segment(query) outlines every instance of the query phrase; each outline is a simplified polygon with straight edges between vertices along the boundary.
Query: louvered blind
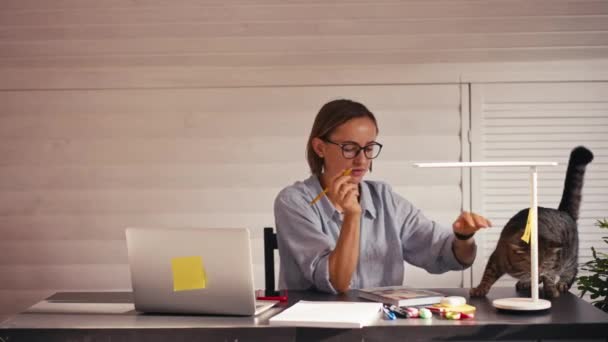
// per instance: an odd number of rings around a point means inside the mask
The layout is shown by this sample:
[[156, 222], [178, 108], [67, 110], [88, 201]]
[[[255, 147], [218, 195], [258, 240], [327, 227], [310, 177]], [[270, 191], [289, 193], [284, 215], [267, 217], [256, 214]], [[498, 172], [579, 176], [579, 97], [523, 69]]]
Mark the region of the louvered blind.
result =
[[[472, 91], [472, 160], [514, 160], [558, 161], [559, 167], [539, 167], [539, 206], [557, 208], [562, 195], [564, 179], [570, 152], [575, 146], [584, 145], [594, 153], [595, 159], [587, 168], [578, 224], [580, 241], [579, 262], [585, 262], [591, 258], [591, 245], [602, 251], [608, 252], [600, 237], [606, 234], [594, 224], [597, 220], [608, 216], [608, 83], [589, 82], [585, 83], [563, 83], [473, 84]], [[504, 169], [488, 168], [474, 170], [472, 181], [472, 202], [474, 210], [481, 212], [493, 221], [495, 227], [485, 232], [480, 237], [479, 254], [473, 270], [474, 286], [478, 284], [488, 259], [495, 247], [502, 228], [511, 217], [520, 210], [529, 206], [529, 177], [527, 168]], [[494, 286], [509, 286], [515, 283], [515, 279], [504, 275]]]

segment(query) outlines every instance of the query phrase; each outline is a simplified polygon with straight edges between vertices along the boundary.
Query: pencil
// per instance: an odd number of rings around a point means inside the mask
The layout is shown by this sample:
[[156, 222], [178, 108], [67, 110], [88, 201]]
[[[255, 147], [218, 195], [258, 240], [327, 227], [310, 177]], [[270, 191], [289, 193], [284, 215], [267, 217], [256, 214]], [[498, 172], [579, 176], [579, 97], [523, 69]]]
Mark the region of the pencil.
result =
[[[310, 205], [313, 205], [323, 197], [323, 195], [325, 195], [329, 189], [330, 188], [325, 188], [322, 192], [317, 195], [310, 203]], [[342, 176], [347, 176], [351, 174], [352, 170], [353, 169], [346, 169], [342, 174]]]

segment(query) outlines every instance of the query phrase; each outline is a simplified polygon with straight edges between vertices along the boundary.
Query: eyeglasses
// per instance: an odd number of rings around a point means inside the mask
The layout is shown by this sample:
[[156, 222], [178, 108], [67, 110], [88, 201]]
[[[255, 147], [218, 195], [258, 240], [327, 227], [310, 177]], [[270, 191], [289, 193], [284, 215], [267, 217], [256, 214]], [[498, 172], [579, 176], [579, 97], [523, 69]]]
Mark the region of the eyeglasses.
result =
[[362, 147], [358, 144], [353, 142], [339, 143], [334, 142], [327, 139], [323, 139], [325, 142], [339, 146], [341, 148], [343, 157], [347, 159], [353, 159], [357, 157], [362, 150], [367, 159], [375, 159], [379, 155], [383, 145], [377, 142], [373, 142]]

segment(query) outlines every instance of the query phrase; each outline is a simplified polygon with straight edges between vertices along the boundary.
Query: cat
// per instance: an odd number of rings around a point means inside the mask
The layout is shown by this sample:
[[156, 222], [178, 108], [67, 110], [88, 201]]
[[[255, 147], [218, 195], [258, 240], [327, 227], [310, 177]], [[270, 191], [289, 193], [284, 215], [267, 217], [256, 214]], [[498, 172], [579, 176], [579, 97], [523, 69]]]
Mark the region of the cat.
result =
[[[578, 269], [578, 230], [576, 221], [578, 219], [584, 175], [586, 167], [593, 159], [593, 153], [585, 147], [579, 146], [572, 150], [567, 169], [562, 197], [558, 209], [538, 207], [538, 233], [539, 283], [543, 282], [543, 293], [546, 298], [554, 298], [569, 290], [575, 280]], [[486, 296], [491, 287], [500, 277], [506, 273], [519, 280], [516, 284], [516, 291], [530, 293], [531, 284], [530, 275], [530, 249], [528, 244], [521, 240], [526, 225], [529, 208], [520, 211], [507, 222], [502, 231], [496, 248], [488, 260], [482, 279], [478, 286], [470, 290], [470, 296], [475, 297], [482, 297]]]

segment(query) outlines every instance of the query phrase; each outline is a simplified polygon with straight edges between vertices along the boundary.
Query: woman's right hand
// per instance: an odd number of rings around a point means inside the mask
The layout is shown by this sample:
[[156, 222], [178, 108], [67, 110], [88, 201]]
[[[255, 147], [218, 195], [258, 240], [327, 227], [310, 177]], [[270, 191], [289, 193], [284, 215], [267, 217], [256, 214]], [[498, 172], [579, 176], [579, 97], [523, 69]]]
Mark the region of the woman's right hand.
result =
[[344, 175], [345, 170], [343, 170], [334, 177], [328, 187], [327, 196], [334, 205], [342, 209], [344, 214], [360, 214], [362, 210], [358, 199], [359, 195], [359, 189], [358, 184], [352, 183], [350, 182], [352, 178], [350, 175]]

